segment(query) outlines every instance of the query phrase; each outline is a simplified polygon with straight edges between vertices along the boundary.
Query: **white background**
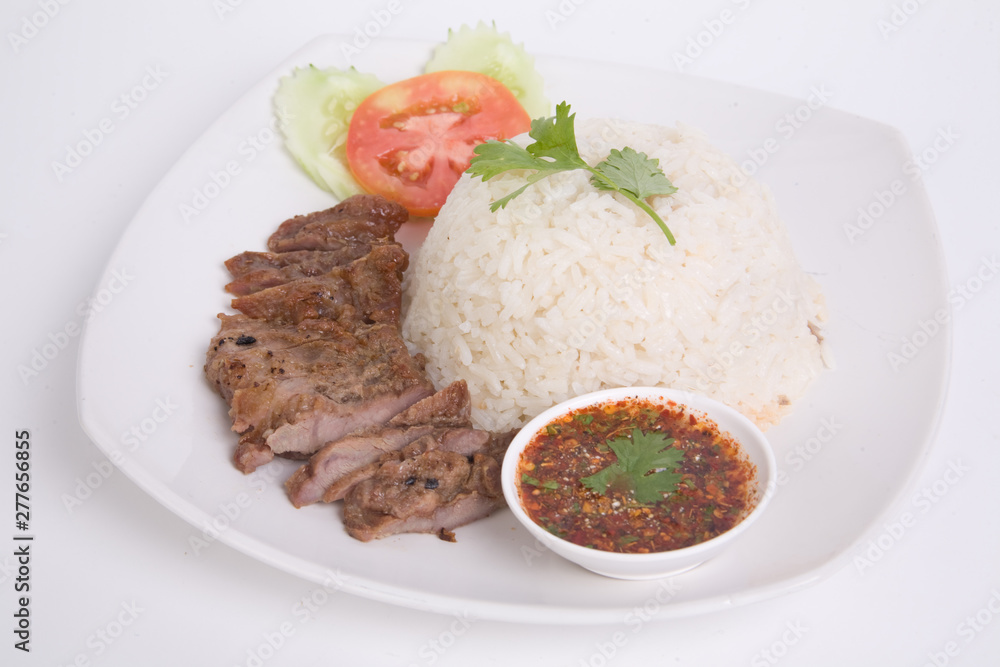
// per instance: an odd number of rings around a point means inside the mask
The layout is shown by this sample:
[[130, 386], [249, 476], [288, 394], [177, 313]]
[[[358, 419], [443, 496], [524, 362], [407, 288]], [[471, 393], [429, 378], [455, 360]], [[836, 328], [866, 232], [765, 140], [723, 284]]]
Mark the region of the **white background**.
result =
[[[635, 627], [531, 627], [416, 612], [337, 593], [305, 617], [294, 610], [316, 587], [218, 544], [194, 557], [188, 547], [191, 529], [116, 471], [108, 474], [83, 502], [68, 509], [62, 500], [107, 461], [79, 428], [75, 405], [76, 337], [36, 376], [24, 381], [16, 370], [78, 315], [118, 238], [150, 190], [191, 143], [250, 86], [317, 34], [353, 32], [386, 12], [389, 2], [179, 0], [169, 3], [15, 0], [0, 9], [0, 155], [3, 214], [0, 218], [0, 285], [4, 360], [0, 380], [0, 507], [13, 514], [13, 433], [27, 427], [32, 436], [32, 653], [14, 651], [14, 558], [8, 547], [0, 549], [0, 659], [3, 665], [246, 665], [284, 627], [292, 630], [275, 653], [264, 649], [262, 665], [654, 664], [659, 665], [996, 665], [1000, 659], [1000, 612], [1000, 564], [1000, 439], [997, 425], [1000, 280], [989, 280], [955, 316], [953, 364], [947, 406], [933, 447], [918, 477], [856, 551], [857, 555], [908, 511], [916, 518], [870, 568], [854, 562], [809, 588], [751, 606]], [[675, 70], [803, 98], [819, 84], [834, 92], [829, 105], [898, 127], [917, 154], [929, 148], [941, 130], [958, 136], [923, 175], [937, 217], [951, 285], [964, 285], [1000, 251], [996, 195], [1000, 146], [1000, 4], [984, 1], [810, 2], [750, 1], [701, 3], [570, 0], [445, 3], [399, 0], [399, 10], [373, 40], [400, 38], [442, 40], [448, 28], [490, 18], [535, 54], [577, 57]], [[163, 80], [96, 148], [60, 182], [52, 168], [149, 69], [163, 71]], [[687, 63], [677, 61], [698, 35], [706, 46]], [[917, 509], [914, 496], [928, 491], [935, 501]], [[718, 30], [723, 10], [735, 20]]]

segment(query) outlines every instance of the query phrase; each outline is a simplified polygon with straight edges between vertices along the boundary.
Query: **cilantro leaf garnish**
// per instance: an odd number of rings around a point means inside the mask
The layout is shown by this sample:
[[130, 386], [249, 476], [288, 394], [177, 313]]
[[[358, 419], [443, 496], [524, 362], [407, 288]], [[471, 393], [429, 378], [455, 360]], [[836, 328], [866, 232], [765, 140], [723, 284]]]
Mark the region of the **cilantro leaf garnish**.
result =
[[548, 480], [543, 482], [531, 476], [526, 473], [522, 473], [521, 478], [522, 483], [541, 488], [551, 490], [555, 490], [559, 488], [559, 483], [553, 480]]
[[569, 105], [564, 102], [556, 107], [556, 117], [532, 119], [529, 136], [536, 141], [524, 148], [510, 141], [490, 140], [474, 148], [475, 156], [470, 160], [469, 174], [480, 176], [484, 181], [509, 170], [535, 170], [535, 174], [530, 174], [525, 185], [504, 197], [492, 203], [490, 208], [493, 212], [506, 206], [509, 201], [521, 194], [532, 184], [552, 174], [568, 170], [589, 168], [579, 155], [576, 142], [574, 123], [575, 114], [569, 114]]
[[575, 114], [569, 114], [570, 104], [563, 102], [556, 107], [556, 115], [552, 117], [539, 118], [532, 120], [529, 136], [536, 140], [525, 149], [534, 157], [546, 157], [551, 159], [553, 164], [565, 169], [582, 168], [586, 166], [578, 152], [575, 134]]
[[659, 160], [650, 158], [645, 154], [626, 146], [622, 150], [612, 149], [609, 157], [595, 167], [596, 174], [591, 178], [591, 183], [599, 189], [619, 192], [647, 213], [661, 229], [667, 237], [672, 246], [676, 240], [661, 218], [645, 201], [648, 197], [656, 195], [671, 195], [677, 191], [659, 167]]
[[630, 437], [620, 437], [609, 440], [607, 444], [617, 456], [617, 461], [592, 475], [580, 479], [587, 488], [605, 496], [612, 490], [631, 492], [636, 502], [643, 504], [651, 504], [664, 500], [664, 494], [672, 493], [678, 483], [682, 481], [682, 475], [676, 471], [684, 454], [683, 450], [672, 447], [675, 438], [668, 438], [658, 432], [645, 433], [635, 427]]
[[581, 169], [591, 172], [591, 183], [598, 189], [620, 193], [645, 211], [663, 231], [671, 245], [675, 245], [675, 239], [665, 223], [646, 201], [651, 196], [672, 194], [677, 191], [663, 172], [658, 161], [629, 147], [612, 150], [610, 156], [594, 167], [587, 164], [579, 154], [575, 133], [575, 114], [569, 113], [570, 105], [563, 101], [556, 108], [556, 116], [532, 120], [529, 135], [535, 141], [524, 148], [510, 141], [490, 140], [476, 147], [467, 172], [485, 181], [509, 170], [534, 170], [526, 178], [525, 185], [492, 203], [489, 209], [494, 212], [502, 208], [536, 182], [557, 172]]

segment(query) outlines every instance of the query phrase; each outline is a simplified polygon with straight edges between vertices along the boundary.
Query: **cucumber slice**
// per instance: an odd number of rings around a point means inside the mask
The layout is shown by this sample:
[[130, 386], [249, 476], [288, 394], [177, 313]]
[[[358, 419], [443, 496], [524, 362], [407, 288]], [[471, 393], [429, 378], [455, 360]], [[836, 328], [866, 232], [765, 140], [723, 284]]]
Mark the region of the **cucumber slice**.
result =
[[335, 68], [321, 69], [311, 65], [307, 68], [297, 68], [292, 74], [282, 78], [274, 98], [274, 104], [279, 128], [285, 139], [286, 147], [302, 167], [319, 186], [331, 192], [339, 199], [364, 192], [354, 179], [348, 166], [345, 147], [350, 119], [358, 105], [370, 94], [385, 85], [372, 74], [359, 73], [354, 67], [344, 70]]
[[479, 72], [498, 80], [511, 91], [532, 119], [550, 115], [551, 104], [544, 93], [544, 83], [534, 64], [534, 57], [528, 54], [520, 44], [514, 44], [508, 33], [500, 33], [495, 26], [481, 22], [474, 28], [464, 25], [457, 31], [449, 30], [448, 40], [436, 48], [430, 61], [425, 68], [425, 73], [446, 70], [463, 70]]

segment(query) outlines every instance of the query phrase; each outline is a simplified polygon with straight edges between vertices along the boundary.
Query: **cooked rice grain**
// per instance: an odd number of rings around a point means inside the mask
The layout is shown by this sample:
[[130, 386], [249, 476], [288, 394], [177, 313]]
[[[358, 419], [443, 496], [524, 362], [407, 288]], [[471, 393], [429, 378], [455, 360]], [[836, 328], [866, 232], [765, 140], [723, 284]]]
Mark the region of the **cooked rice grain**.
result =
[[809, 326], [820, 327], [826, 315], [818, 284], [801, 271], [769, 191], [745, 175], [731, 158], [709, 144], [701, 133], [688, 127], [669, 128], [605, 120], [578, 122], [577, 135], [582, 157], [593, 165], [605, 158], [611, 148], [630, 146], [656, 159], [679, 192], [650, 201], [678, 240], [672, 248], [659, 228], [639, 209], [620, 195], [595, 190], [584, 171], [565, 172], [539, 181], [501, 210], [491, 214], [490, 203], [523, 185], [524, 174], [512, 171], [485, 182], [464, 175], [440, 212], [406, 279], [403, 331], [413, 350], [426, 356], [428, 373], [437, 386], [465, 378], [474, 400], [473, 420], [478, 427], [496, 432], [519, 426], [545, 409], [574, 395], [612, 386], [657, 385], [704, 393], [735, 407], [764, 427], [777, 422], [824, 367], [824, 350]]

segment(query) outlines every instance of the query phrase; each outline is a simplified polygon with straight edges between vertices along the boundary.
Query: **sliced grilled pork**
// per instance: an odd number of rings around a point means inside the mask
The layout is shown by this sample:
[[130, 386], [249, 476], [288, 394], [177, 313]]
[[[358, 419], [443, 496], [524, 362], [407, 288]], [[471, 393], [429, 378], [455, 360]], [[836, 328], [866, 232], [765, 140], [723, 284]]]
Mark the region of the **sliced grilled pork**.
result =
[[234, 462], [238, 469], [248, 474], [252, 472], [257, 468], [271, 462], [274, 458], [274, 452], [265, 444], [256, 443], [249, 441], [245, 442], [241, 441], [237, 446], [234, 456]]
[[376, 460], [342, 475], [327, 487], [321, 498], [325, 502], [332, 502], [343, 499], [356, 484], [375, 475], [385, 462], [398, 461], [413, 457], [425, 451], [436, 450], [453, 452], [470, 458], [478, 453], [484, 453], [484, 447], [489, 443], [489, 433], [468, 428], [434, 430], [429, 436], [423, 437], [395, 451], [385, 452]]
[[286, 378], [310, 373], [315, 369], [322, 373], [334, 372], [343, 363], [342, 356], [350, 353], [357, 345], [357, 336], [375, 327], [360, 327], [356, 333], [349, 327], [335, 321], [307, 320], [295, 325], [280, 325], [242, 315], [218, 314], [221, 323], [220, 330], [212, 340], [206, 358], [206, 375], [225, 399], [230, 402], [235, 390], [252, 386], [272, 376]]
[[232, 300], [233, 307], [248, 316], [281, 324], [300, 322], [307, 319], [328, 319], [343, 322], [389, 322], [399, 324], [402, 293], [401, 286], [403, 272], [408, 264], [408, 254], [397, 244], [376, 246], [366, 255], [342, 267], [336, 267], [322, 276], [303, 278], [265, 289]]
[[369, 432], [354, 434], [326, 444], [309, 458], [309, 462], [300, 467], [285, 483], [287, 493], [293, 505], [301, 507], [325, 500], [324, 494], [334, 485], [376, 461], [384, 454], [395, 452], [415, 440], [433, 433], [435, 429], [430, 425], [421, 425], [405, 428], [379, 428]]
[[277, 417], [279, 425], [266, 438], [266, 443], [275, 453], [298, 459], [307, 458], [327, 442], [339, 439], [350, 433], [383, 423], [403, 409], [426, 396], [433, 390], [423, 383], [404, 383], [394, 376], [389, 384], [379, 388], [379, 393], [369, 396], [360, 395], [352, 390], [340, 397], [317, 393], [297, 397], [290, 409], [286, 409]]
[[377, 510], [361, 510], [359, 505], [345, 505], [345, 513], [350, 512], [349, 517], [346, 513], [344, 524], [349, 535], [364, 542], [404, 533], [431, 533], [446, 541], [455, 542], [454, 529], [487, 517], [504, 505], [503, 497], [494, 498], [475, 491], [469, 492], [463, 491], [425, 513], [415, 512], [403, 518], [381, 513]]
[[368, 541], [404, 532], [447, 533], [453, 529], [489, 515], [504, 504], [500, 481], [500, 465], [494, 457], [484, 454], [475, 454], [470, 457], [456, 452], [432, 449], [401, 460], [384, 462], [372, 476], [354, 485], [344, 499], [344, 526], [351, 536], [362, 541]]
[[282, 253], [260, 252], [247, 251], [228, 259], [225, 264], [235, 280], [226, 285], [226, 290], [237, 296], [243, 296], [297, 279], [322, 275], [339, 266], [344, 266], [368, 254], [373, 247], [373, 243], [351, 242], [336, 250], [301, 250]]
[[209, 348], [205, 373], [229, 404], [233, 430], [242, 435], [236, 456], [237, 467], [248, 473], [266, 457], [263, 445], [276, 454], [304, 458], [332, 440], [336, 440], [353, 431], [382, 424], [434, 391], [423, 373], [422, 358], [410, 356], [395, 325], [355, 325], [350, 330], [332, 321], [306, 320], [296, 325], [279, 325], [242, 316], [219, 315], [223, 325]]
[[[471, 403], [467, 385], [464, 381], [458, 381], [416, 403], [391, 419], [386, 427], [368, 429], [328, 443], [313, 454], [308, 463], [299, 468], [285, 484], [289, 498], [297, 508], [320, 501], [330, 502], [340, 499], [353, 483], [357, 471], [379, 460], [381, 456], [401, 449], [413, 441], [441, 429], [471, 427]], [[471, 452], [479, 449], [482, 443], [472, 445]], [[482, 432], [465, 429], [477, 434]]]
[[222, 326], [209, 347], [204, 373], [229, 404], [233, 428], [240, 436], [234, 457], [237, 468], [247, 473], [279, 456], [310, 460], [285, 484], [294, 505], [345, 499], [345, 524], [350, 535], [365, 541], [401, 532], [435, 532], [452, 539], [451, 529], [487, 515], [503, 503], [499, 480], [500, 462], [511, 437], [497, 437], [471, 428], [471, 402], [465, 382], [458, 382], [435, 394], [424, 372], [424, 357], [410, 355], [400, 335], [401, 281], [409, 257], [393, 237], [407, 217], [405, 208], [374, 194], [348, 198], [333, 208], [284, 221], [268, 241], [269, 252], [245, 252], [225, 262], [234, 279], [227, 286], [241, 315], [219, 315]]
[[298, 250], [337, 250], [353, 242], [369, 242], [385, 238], [393, 238], [398, 229], [409, 218], [405, 208], [396, 203], [377, 195], [357, 195], [344, 200], [330, 209], [292, 218], [282, 223], [268, 241], [268, 249], [274, 252], [286, 252]]
[[389, 422], [389, 426], [407, 426], [429, 424], [442, 428], [449, 427], [471, 427], [471, 398], [466, 380], [457, 380], [429, 397], [420, 401], [394, 417]]

